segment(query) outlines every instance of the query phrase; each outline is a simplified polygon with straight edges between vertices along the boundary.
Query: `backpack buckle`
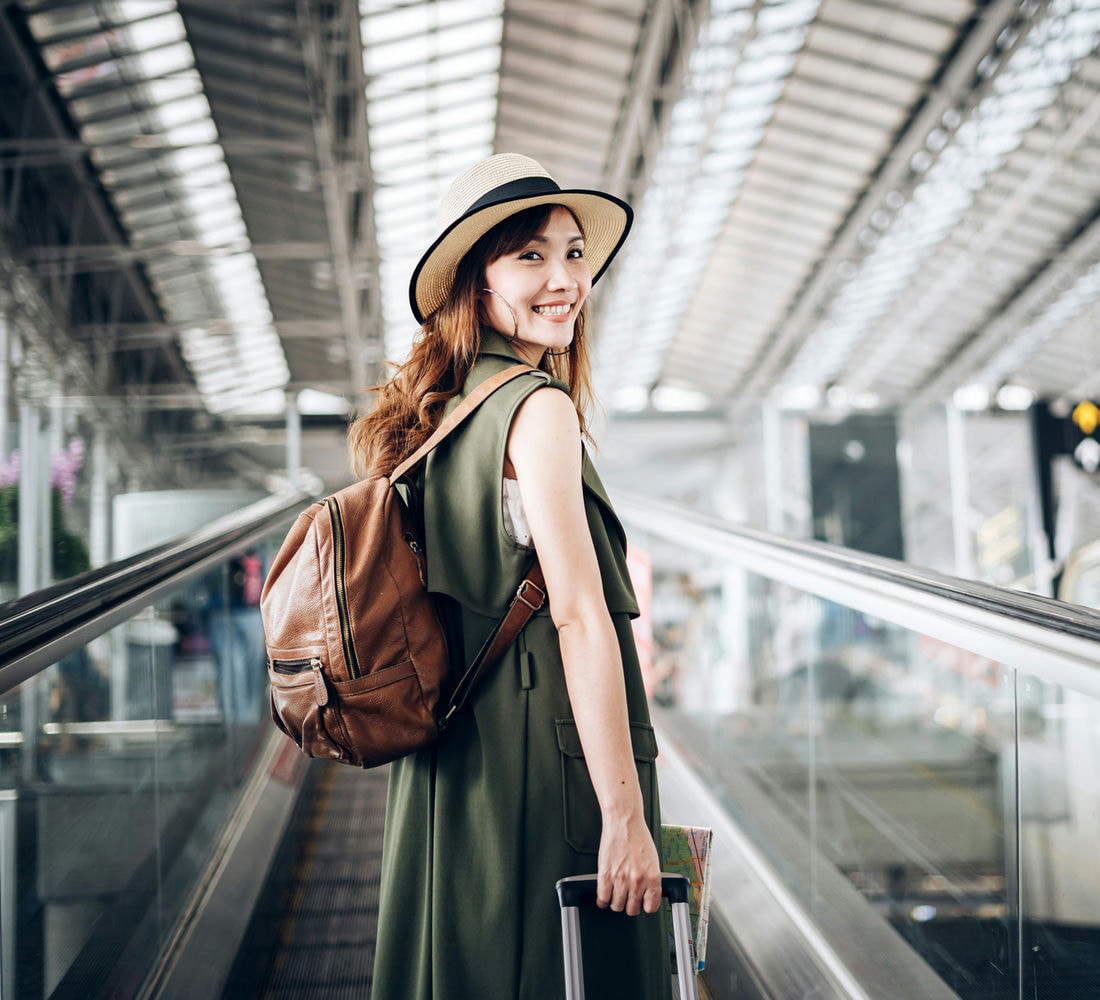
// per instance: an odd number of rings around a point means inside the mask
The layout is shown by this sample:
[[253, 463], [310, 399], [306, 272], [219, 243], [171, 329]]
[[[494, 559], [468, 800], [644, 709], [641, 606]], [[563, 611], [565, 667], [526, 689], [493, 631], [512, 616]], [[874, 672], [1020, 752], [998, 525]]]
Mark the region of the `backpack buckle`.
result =
[[[546, 592], [528, 579], [524, 579], [520, 584], [516, 593], [516, 598], [533, 611], [536, 612], [541, 609], [546, 599]], [[530, 601], [527, 596], [529, 591], [534, 591], [535, 595]]]

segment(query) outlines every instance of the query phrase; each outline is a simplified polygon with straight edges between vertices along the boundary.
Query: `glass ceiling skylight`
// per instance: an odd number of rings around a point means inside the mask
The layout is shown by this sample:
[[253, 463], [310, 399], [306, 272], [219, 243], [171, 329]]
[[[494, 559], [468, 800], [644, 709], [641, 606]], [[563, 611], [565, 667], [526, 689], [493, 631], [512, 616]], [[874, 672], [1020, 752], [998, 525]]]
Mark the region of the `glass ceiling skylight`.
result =
[[272, 413], [282, 411], [289, 372], [224, 157], [175, 0], [107, 0], [79, 6], [79, 17], [69, 6], [30, 14], [28, 21], [63, 97], [136, 250], [154, 250], [144, 266], [167, 320], [180, 326], [181, 349], [206, 407], [218, 413]]
[[780, 0], [759, 5], [750, 0], [713, 0], [691, 56], [685, 89], [674, 107], [667, 139], [658, 156], [651, 182], [638, 209], [636, 224], [601, 314], [597, 373], [605, 396], [614, 406], [658, 381], [662, 362], [725, 222], [755, 150], [763, 136], [820, 0]]
[[403, 361], [417, 328], [409, 307], [408, 286], [416, 260], [436, 236], [435, 211], [451, 179], [460, 171], [493, 152], [502, 31], [503, 0], [453, 0], [410, 3], [405, 0], [360, 0], [371, 168], [375, 183], [374, 207], [380, 266], [385, 349], [387, 360]]
[[1022, 372], [1029, 358], [1053, 335], [1095, 307], [1100, 295], [1100, 262], [1096, 262], [1050, 303], [1015, 337], [989, 360], [982, 370], [973, 380], [982, 385], [995, 385]]
[[841, 274], [842, 282], [825, 319], [806, 340], [784, 378], [785, 385], [827, 384], [840, 375], [875, 322], [885, 316], [925, 261], [929, 259], [970, 209], [978, 193], [1055, 99], [1079, 60], [1087, 56], [1100, 42], [1100, 0], [1051, 0], [1045, 18], [1035, 25], [996, 79], [990, 91], [946, 145], [942, 129], [933, 131], [925, 149], [914, 156], [914, 168], [927, 171], [896, 215], [883, 210], [884, 231], [865, 242], [872, 248], [857, 267], [850, 267]]

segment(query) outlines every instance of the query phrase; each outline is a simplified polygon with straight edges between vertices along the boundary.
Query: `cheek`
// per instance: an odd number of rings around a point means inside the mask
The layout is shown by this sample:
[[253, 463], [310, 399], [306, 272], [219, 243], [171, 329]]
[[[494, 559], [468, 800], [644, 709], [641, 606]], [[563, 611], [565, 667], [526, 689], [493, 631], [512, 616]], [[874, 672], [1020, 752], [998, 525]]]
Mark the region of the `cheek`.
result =
[[586, 299], [591, 291], [592, 285], [591, 273], [587, 267], [585, 267], [582, 274], [577, 274], [577, 281], [581, 299]]
[[488, 285], [495, 288], [515, 285], [517, 269], [513, 263], [506, 258], [502, 258], [486, 266], [484, 273]]
[[488, 325], [500, 332], [511, 336], [514, 325], [511, 314], [496, 295], [486, 295], [483, 300], [482, 305], [484, 318]]

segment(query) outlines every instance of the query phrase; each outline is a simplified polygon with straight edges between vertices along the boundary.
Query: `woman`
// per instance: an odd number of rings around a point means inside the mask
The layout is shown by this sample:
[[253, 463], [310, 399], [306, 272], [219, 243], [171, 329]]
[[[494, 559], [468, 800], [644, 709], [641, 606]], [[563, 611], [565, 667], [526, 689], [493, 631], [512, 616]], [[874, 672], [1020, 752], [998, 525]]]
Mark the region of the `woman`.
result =
[[459, 175], [441, 206], [441, 233], [414, 271], [409, 295], [422, 332], [408, 360], [380, 390], [377, 406], [351, 428], [352, 448], [359, 470], [390, 470], [428, 436], [447, 410], [490, 375], [524, 361], [539, 371], [510, 381], [428, 457], [421, 480], [428, 578], [450, 641], [456, 675], [473, 657], [536, 553], [545, 576], [548, 603], [480, 683], [469, 704], [436, 744], [391, 765], [373, 998], [409, 1000], [546, 1000], [564, 995], [560, 918], [553, 886], [561, 876], [599, 871], [598, 909], [582, 915], [588, 996], [642, 1000], [669, 996], [667, 936], [659, 909], [658, 804], [653, 762], [656, 752], [629, 622], [638, 610], [625, 568], [625, 538], [583, 446], [589, 374], [586, 334], [587, 297], [629, 230], [630, 207], [599, 192], [562, 191], [534, 159], [503, 153]]

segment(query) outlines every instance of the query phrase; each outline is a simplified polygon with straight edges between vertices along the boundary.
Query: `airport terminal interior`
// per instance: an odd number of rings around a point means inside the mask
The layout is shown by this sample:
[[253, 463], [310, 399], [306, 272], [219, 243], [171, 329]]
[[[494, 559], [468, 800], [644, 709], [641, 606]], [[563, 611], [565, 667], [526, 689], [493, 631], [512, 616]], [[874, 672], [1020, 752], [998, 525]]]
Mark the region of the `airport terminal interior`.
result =
[[388, 772], [308, 758], [272, 724], [259, 600], [268, 566], [299, 511], [353, 481], [346, 428], [421, 332], [409, 309], [409, 274], [437, 233], [436, 208], [455, 174], [494, 152], [534, 156], [563, 187], [612, 192], [635, 207], [632, 233], [591, 299], [592, 455], [625, 529], [640, 614], [633, 627], [657, 736], [663, 821], [702, 830], [691, 865], [695, 989], [702, 998], [1053, 1000], [1100, 997], [1100, 786], [1087, 770], [1100, 755], [1100, 0], [0, 0], [0, 998], [366, 998], [370, 995]]

